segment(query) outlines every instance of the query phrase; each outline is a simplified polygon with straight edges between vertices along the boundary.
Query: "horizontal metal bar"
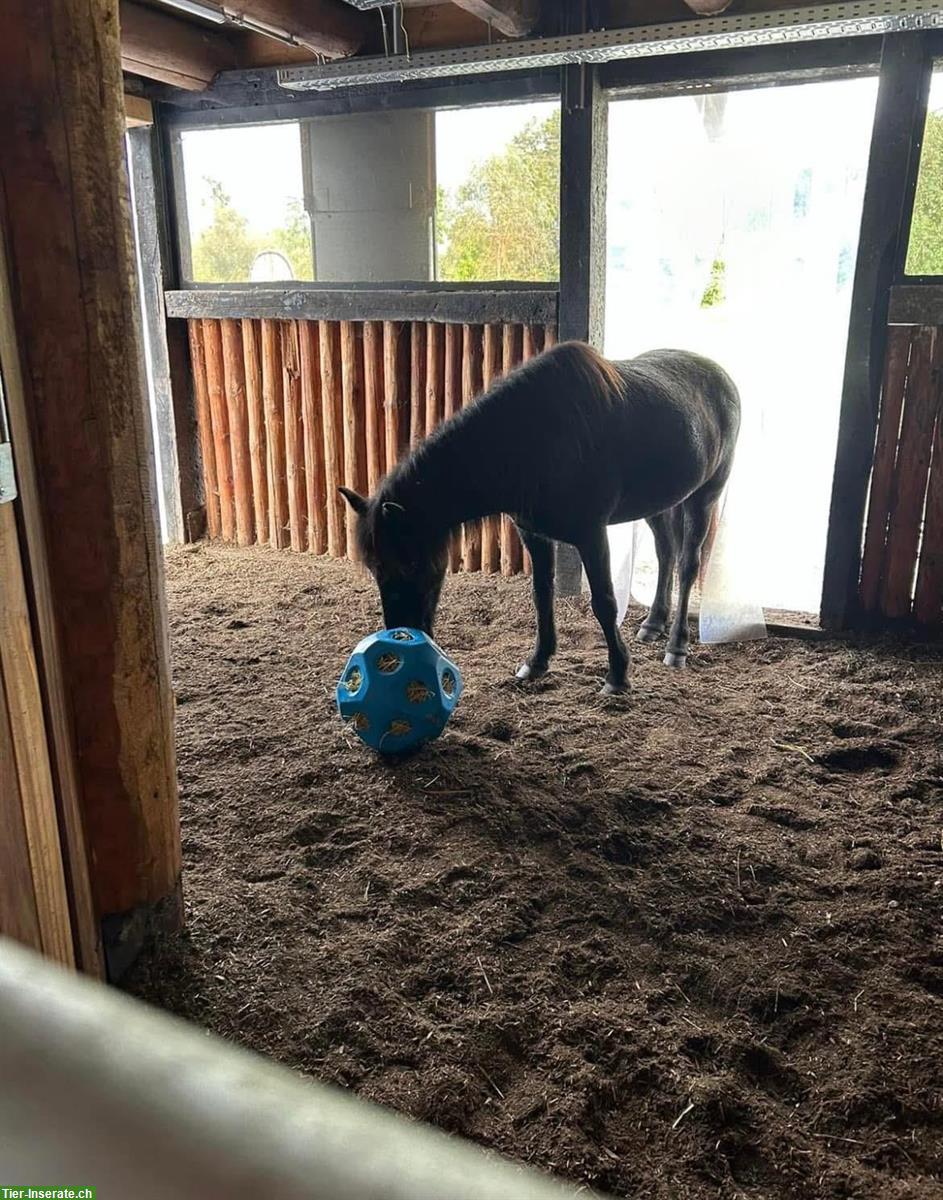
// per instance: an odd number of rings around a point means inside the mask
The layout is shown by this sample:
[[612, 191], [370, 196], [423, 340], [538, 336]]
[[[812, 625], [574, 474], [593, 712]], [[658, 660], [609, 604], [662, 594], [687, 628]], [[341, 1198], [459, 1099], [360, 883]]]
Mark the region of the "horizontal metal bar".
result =
[[943, 325], [943, 279], [936, 283], [905, 284], [892, 287], [890, 293], [888, 323], [892, 325], [925, 325], [930, 326]]
[[94, 1185], [102, 1197], [133, 1197], [137, 1200], [204, 1200], [208, 1197], [278, 1196], [280, 1200], [517, 1200], [565, 1200], [578, 1190], [352, 1096], [348, 1091], [303, 1079], [288, 1069], [206, 1034], [205, 1030], [166, 1015], [113, 989], [58, 968], [9, 940], [0, 937], [0, 1170], [9, 1183]]
[[310, 287], [198, 289], [165, 292], [166, 315], [171, 318], [258, 318], [287, 319], [426, 321], [444, 323], [500, 323], [548, 324], [557, 322], [558, 293], [555, 288], [516, 288], [499, 284], [493, 290], [440, 288], [426, 289], [396, 285], [368, 290], [358, 287], [336, 285], [331, 287]]
[[313, 66], [283, 68], [277, 72], [280, 87], [296, 90], [328, 90], [363, 83], [394, 83], [415, 79], [466, 75], [501, 70], [525, 70], [541, 67], [608, 62], [623, 59], [844, 37], [854, 37], [943, 27], [943, 9], [938, 0], [852, 0], [846, 3], [833, 3], [779, 11], [733, 12], [713, 17], [580, 34], [428, 51], [393, 58], [377, 56]]

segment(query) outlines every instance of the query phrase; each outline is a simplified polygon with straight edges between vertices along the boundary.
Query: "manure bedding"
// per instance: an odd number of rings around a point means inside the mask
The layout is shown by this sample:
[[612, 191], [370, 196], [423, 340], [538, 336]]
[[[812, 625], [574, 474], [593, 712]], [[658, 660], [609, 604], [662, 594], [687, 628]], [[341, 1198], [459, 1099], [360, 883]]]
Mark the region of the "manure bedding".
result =
[[177, 712], [187, 930], [143, 958], [127, 985], [134, 993], [293, 1068], [567, 1178], [619, 1196], [671, 1198], [943, 1197], [943, 649], [897, 641], [848, 643], [781, 640], [713, 648], [694, 646], [686, 673], [662, 667], [658, 647], [635, 648], [630, 696], [599, 699], [605, 650], [584, 601], [559, 604], [560, 652], [547, 679], [523, 691], [509, 677], [532, 643], [529, 581], [477, 576], [448, 578], [436, 638], [463, 670], [467, 691], [445, 735], [416, 758], [382, 765], [334, 715], [333, 685], [354, 643], [381, 623], [372, 580], [350, 564], [267, 550], [200, 546], [171, 552], [167, 567]]

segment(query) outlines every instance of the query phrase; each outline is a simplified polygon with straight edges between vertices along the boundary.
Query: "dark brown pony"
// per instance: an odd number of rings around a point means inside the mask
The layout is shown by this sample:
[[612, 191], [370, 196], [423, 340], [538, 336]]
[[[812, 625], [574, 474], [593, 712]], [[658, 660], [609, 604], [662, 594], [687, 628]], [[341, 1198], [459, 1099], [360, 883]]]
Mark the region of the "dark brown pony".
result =
[[358, 539], [363, 558], [378, 583], [386, 626], [412, 626], [431, 633], [446, 566], [449, 535], [463, 523], [501, 512], [512, 515], [532, 559], [537, 633], [535, 649], [516, 675], [523, 681], [545, 674], [557, 645], [554, 621], [554, 541], [570, 543], [579, 551], [590, 586], [593, 609], [608, 644], [609, 668], [604, 694], [626, 689], [629, 654], [617, 628], [617, 608], [611, 580], [607, 526], [645, 517], [654, 533], [659, 567], [655, 600], [637, 635], [640, 641], [653, 642], [666, 631], [675, 569], [679, 579], [679, 604], [669, 633], [665, 664], [683, 667], [687, 655], [689, 598], [714, 508], [730, 474], [740, 420], [739, 395], [728, 375], [712, 361], [683, 351], [658, 349], [625, 362], [610, 362], [583, 343], [563, 343], [516, 370], [443, 425], [383, 480], [376, 494], [368, 499], [341, 488], [358, 515]]

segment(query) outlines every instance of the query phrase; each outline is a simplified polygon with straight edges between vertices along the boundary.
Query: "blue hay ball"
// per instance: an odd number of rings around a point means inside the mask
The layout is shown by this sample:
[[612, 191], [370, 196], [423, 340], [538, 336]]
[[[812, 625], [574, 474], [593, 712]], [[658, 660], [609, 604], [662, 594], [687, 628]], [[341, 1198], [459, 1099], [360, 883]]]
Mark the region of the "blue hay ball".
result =
[[417, 629], [398, 628], [373, 633], [358, 644], [347, 663], [336, 687], [338, 711], [366, 744], [382, 754], [404, 753], [441, 735], [458, 702], [463, 686], [459, 668], [446, 657], [432, 639]]

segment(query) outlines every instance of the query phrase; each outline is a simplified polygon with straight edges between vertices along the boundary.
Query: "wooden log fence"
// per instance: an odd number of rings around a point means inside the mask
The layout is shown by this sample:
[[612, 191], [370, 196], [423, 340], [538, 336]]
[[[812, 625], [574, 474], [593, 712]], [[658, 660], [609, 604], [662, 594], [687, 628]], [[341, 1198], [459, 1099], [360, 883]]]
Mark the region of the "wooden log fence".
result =
[[880, 625], [890, 621], [913, 623], [928, 628], [943, 625], [943, 326], [897, 325], [890, 327], [871, 481], [859, 586], [859, 598], [864, 620]]
[[[471, 324], [416, 321], [279, 319], [264, 317], [193, 317], [188, 318], [195, 404], [204, 468], [208, 537], [240, 545], [269, 544], [275, 548], [357, 559], [353, 515], [337, 493], [340, 484], [368, 493], [409, 449], [417, 447], [441, 422], [469, 404], [491, 383], [556, 342], [555, 325], [520, 323]], [[514, 575], [531, 568], [512, 521], [495, 516], [456, 533], [450, 546], [449, 569]]]

